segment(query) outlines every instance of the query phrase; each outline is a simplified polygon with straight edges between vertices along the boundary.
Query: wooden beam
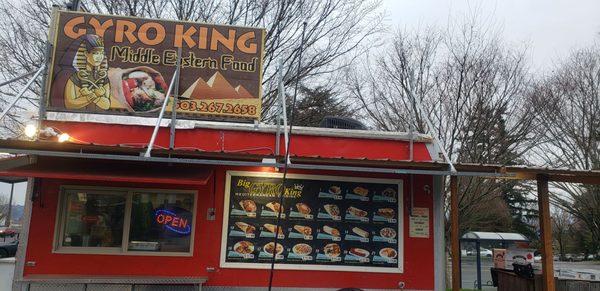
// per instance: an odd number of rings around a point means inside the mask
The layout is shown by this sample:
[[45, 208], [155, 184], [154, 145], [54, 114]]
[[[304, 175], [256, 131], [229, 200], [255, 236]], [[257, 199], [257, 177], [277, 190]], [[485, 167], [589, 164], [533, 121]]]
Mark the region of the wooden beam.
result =
[[550, 175], [549, 180], [552, 181], [557, 182], [578, 183], [586, 184], [591, 185], [600, 185], [600, 177], [587, 176], [577, 175], [573, 175], [569, 176], [565, 175]]
[[451, 249], [452, 271], [452, 291], [459, 291], [461, 287], [460, 263], [460, 259], [459, 230], [459, 217], [458, 180], [458, 176], [450, 176], [450, 187], [451, 201], [450, 205], [451, 217]]
[[539, 213], [539, 218], [541, 233], [540, 239], [542, 243], [541, 249], [542, 253], [542, 262], [543, 290], [550, 291], [555, 291], [554, 269], [553, 264], [552, 230], [550, 216], [550, 206], [548, 188], [548, 175], [538, 175], [537, 178], [538, 203]]

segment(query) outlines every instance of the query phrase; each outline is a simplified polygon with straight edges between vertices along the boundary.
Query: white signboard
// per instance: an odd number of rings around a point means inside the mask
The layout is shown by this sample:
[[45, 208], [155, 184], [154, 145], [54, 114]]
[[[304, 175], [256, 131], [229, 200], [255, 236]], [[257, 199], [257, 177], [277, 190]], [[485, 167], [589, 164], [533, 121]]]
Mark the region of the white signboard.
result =
[[430, 238], [429, 225], [429, 208], [414, 207], [411, 215], [409, 219], [409, 236], [413, 238]]

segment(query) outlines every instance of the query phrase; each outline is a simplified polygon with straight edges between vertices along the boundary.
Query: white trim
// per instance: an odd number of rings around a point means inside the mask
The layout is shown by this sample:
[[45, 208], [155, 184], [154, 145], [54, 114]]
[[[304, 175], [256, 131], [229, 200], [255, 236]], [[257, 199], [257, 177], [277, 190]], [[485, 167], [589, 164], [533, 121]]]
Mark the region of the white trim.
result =
[[[398, 243], [398, 268], [366, 266], [313, 265], [303, 264], [275, 264], [275, 269], [280, 270], [340, 271], [357, 272], [382, 273], [404, 273], [404, 235], [403, 180], [399, 179], [389, 179], [340, 176], [312, 175], [296, 174], [286, 174], [289, 179], [298, 179], [351, 182], [365, 182], [370, 183], [393, 184], [398, 185], [398, 227], [397, 231]], [[249, 269], [270, 269], [270, 263], [238, 263], [226, 262], [227, 246], [227, 239], [229, 220], [230, 185], [232, 176], [258, 177], [281, 178], [283, 175], [279, 173], [274, 173], [243, 171], [227, 171], [226, 175], [224, 197], [224, 209], [222, 225], [221, 243], [220, 264], [220, 268]]]
[[432, 181], [433, 213], [433, 232], [432, 232], [434, 244], [434, 290], [439, 291], [446, 291], [446, 260], [445, 228], [444, 226], [445, 220], [444, 201], [445, 203], [444, 194], [444, 186], [445, 176], [433, 176]]
[[24, 274], [25, 262], [28, 245], [29, 236], [31, 221], [33, 202], [32, 203], [33, 194], [33, 190], [40, 190], [35, 188], [36, 181], [40, 181], [39, 179], [33, 178], [28, 178], [27, 183], [27, 187], [25, 195], [25, 204], [23, 218], [23, 225], [19, 235], [19, 243], [15, 257], [15, 264], [13, 280], [13, 290], [17, 290], [21, 289], [21, 285], [20, 280], [22, 280]]
[[[47, 111], [47, 120], [56, 121], [81, 122], [146, 126], [155, 126], [157, 119], [152, 117], [132, 116], [125, 115], [81, 113], [53, 111]], [[369, 130], [353, 130], [330, 128], [325, 128], [294, 126], [294, 134], [301, 135], [322, 136], [354, 138], [410, 141], [410, 134], [405, 132], [396, 132]], [[251, 123], [240, 123], [216, 121], [188, 120], [178, 119], [176, 123], [176, 129], [189, 129], [200, 128], [220, 130], [231, 130], [268, 133], [277, 133], [277, 125], [262, 123], [255, 124]], [[413, 133], [413, 140], [416, 142], [422, 142], [431, 143], [433, 139], [430, 135], [419, 133]], [[169, 127], [170, 120], [163, 119], [160, 124], [160, 127]]]
[[122, 253], [127, 253], [128, 249], [129, 235], [131, 227], [130, 223], [131, 223], [132, 201], [133, 194], [132, 192], [134, 191], [128, 191], [126, 197], [126, 201], [124, 217], [123, 222], [124, 223], [123, 228], [122, 241], [120, 251]]
[[59, 249], [59, 242], [62, 237], [62, 228], [61, 223], [63, 220], [62, 215], [63, 217], [63, 213], [62, 208], [64, 204], [62, 200], [63, 200], [63, 188], [62, 184], [59, 188], [59, 192], [56, 200], [57, 200], [56, 212], [55, 219], [55, 225], [53, 233], [52, 250], [53, 253], [57, 250]]
[[157, 284], [161, 285], [166, 284], [202, 284], [206, 282], [208, 278], [206, 277], [194, 277], [188, 276], [184, 277], [146, 276], [94, 276], [66, 275], [30, 275], [20, 281], [31, 283], [37, 283], [76, 284], [153, 284]]
[[[52, 253], [61, 254], [83, 254], [106, 255], [148, 256], [193, 257], [196, 224], [198, 196], [198, 190], [192, 190], [167, 189], [155, 188], [140, 188], [89, 186], [73, 185], [61, 185], [58, 199], [58, 204], [55, 225]], [[162, 252], [140, 251], [132, 251], [128, 250], [132, 208], [132, 196], [137, 193], [160, 194], [185, 194], [192, 195], [193, 199], [192, 221], [190, 237], [190, 244], [189, 251], [185, 252]], [[66, 219], [66, 213], [65, 209], [66, 203], [66, 191], [76, 191], [78, 190], [93, 191], [111, 195], [121, 195], [125, 197], [125, 203], [123, 227], [123, 233], [120, 247], [77, 247], [63, 246], [62, 243]]]

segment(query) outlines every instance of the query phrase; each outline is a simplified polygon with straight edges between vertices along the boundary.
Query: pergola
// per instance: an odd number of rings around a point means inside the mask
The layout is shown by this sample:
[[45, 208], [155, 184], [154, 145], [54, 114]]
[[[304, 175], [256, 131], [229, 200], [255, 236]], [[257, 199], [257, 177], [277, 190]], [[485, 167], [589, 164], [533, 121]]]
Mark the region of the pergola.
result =
[[[529, 180], [536, 180], [537, 184], [538, 203], [540, 230], [540, 238], [541, 242], [543, 290], [551, 291], [555, 290], [552, 238], [552, 230], [550, 216], [550, 203], [548, 187], [548, 182], [557, 182], [576, 183], [600, 185], [600, 170], [579, 170], [516, 166], [484, 165], [457, 165], [456, 167], [458, 172], [465, 171], [482, 171], [486, 168], [495, 172], [499, 172], [510, 174], [505, 177], [499, 178]], [[459, 193], [458, 189], [459, 175], [451, 175], [450, 180], [450, 210], [451, 232], [452, 272], [452, 290], [456, 291], [460, 290], [461, 281], [460, 266], [460, 244], [459, 229], [458, 225], [459, 221]]]
[[[536, 167], [477, 164], [408, 161], [357, 159], [335, 159], [319, 157], [300, 157], [292, 155], [288, 167], [295, 169], [314, 169], [371, 173], [430, 175], [437, 177], [433, 187], [443, 187], [444, 176], [450, 176], [450, 207], [452, 274], [452, 290], [460, 291], [460, 240], [458, 224], [459, 189], [458, 185], [460, 177], [477, 177], [495, 179], [537, 180], [537, 186], [542, 248], [542, 257], [544, 290], [555, 291], [553, 266], [552, 233], [550, 221], [550, 202], [548, 190], [548, 182], [578, 183], [600, 185], [600, 170], [583, 170], [557, 169]], [[30, 166], [37, 163], [36, 157], [55, 158], [67, 158], [140, 162], [164, 162], [193, 165], [226, 165], [272, 167], [285, 167], [285, 159], [280, 155], [238, 154], [200, 151], [161, 149], [154, 149], [151, 157], [140, 156], [140, 148], [86, 144], [63, 144], [45, 141], [0, 140], [0, 151], [18, 155], [0, 163], [0, 172], [7, 176], [33, 177], [40, 175], [38, 167]], [[443, 197], [434, 197], [434, 216], [439, 215], [434, 221], [434, 230], [438, 239], [434, 242], [435, 278], [436, 290], [444, 290], [444, 280], [445, 244], [443, 240], [443, 220], [439, 216], [444, 214]]]

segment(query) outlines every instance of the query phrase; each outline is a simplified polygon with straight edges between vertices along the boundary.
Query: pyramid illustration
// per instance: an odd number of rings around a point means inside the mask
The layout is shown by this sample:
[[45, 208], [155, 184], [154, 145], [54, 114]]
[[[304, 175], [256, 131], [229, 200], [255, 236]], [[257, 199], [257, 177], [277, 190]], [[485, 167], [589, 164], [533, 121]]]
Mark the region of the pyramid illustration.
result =
[[208, 87], [206, 84], [206, 83], [200, 76], [191, 86], [187, 88], [183, 94], [181, 94], [181, 96], [187, 98], [191, 98], [196, 87], [200, 86], [204, 86]]
[[205, 81], [200, 77], [188, 88], [185, 91], [181, 96], [184, 97], [194, 99], [223, 99], [246, 98], [255, 98], [243, 86], [239, 85], [235, 88], [218, 72], [217, 72], [206, 81]]
[[242, 85], [238, 85], [235, 89], [238, 94], [238, 98], [254, 98]]

